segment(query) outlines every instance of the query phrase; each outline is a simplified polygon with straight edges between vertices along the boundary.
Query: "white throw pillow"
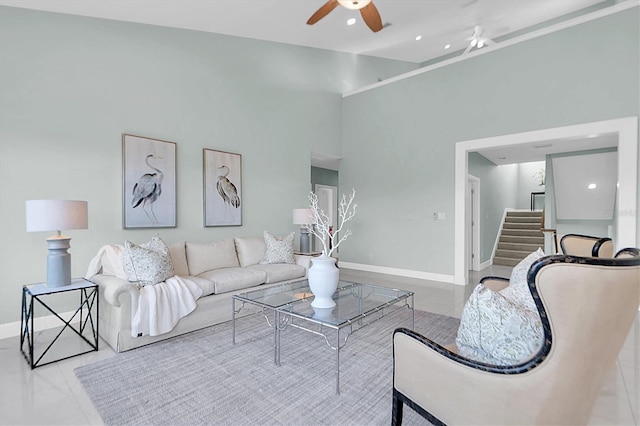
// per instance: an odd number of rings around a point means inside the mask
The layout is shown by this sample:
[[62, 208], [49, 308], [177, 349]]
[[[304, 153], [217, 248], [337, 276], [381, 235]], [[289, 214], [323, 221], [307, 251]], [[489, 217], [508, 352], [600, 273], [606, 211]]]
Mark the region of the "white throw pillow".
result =
[[532, 357], [543, 344], [543, 331], [541, 322], [537, 311], [533, 312], [507, 299], [499, 292], [495, 292], [480, 284], [474, 290], [464, 307], [456, 341], [459, 354], [468, 358], [495, 365], [515, 365]]
[[295, 259], [293, 253], [293, 243], [295, 232], [292, 232], [286, 236], [282, 237], [276, 237], [264, 230], [265, 253], [264, 258], [259, 264], [267, 264], [282, 263], [295, 264]]
[[232, 238], [207, 243], [200, 243], [186, 242], [186, 253], [190, 275], [197, 276], [204, 272], [222, 268], [239, 267], [234, 241]]
[[137, 245], [129, 241], [125, 241], [124, 257], [124, 268], [128, 280], [142, 286], [156, 284], [164, 281], [174, 275], [174, 271], [169, 252], [169, 249], [163, 240], [156, 234], [148, 242]]
[[264, 259], [265, 253], [265, 242], [263, 238], [234, 238], [238, 258], [241, 268], [258, 264]]

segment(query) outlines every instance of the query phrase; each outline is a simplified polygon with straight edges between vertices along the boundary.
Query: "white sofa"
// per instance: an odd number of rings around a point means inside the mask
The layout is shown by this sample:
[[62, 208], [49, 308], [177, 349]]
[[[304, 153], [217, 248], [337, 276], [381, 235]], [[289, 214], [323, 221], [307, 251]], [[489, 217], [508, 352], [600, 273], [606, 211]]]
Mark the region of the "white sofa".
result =
[[86, 277], [99, 285], [100, 298], [99, 321], [99, 335], [117, 352], [121, 352], [230, 320], [232, 316], [232, 308], [231, 297], [235, 294], [258, 288], [271, 287], [285, 283], [304, 279], [311, 264], [311, 257], [294, 255], [295, 263], [260, 264], [265, 255], [265, 244], [263, 238], [231, 238], [213, 242], [179, 242], [169, 245], [169, 251], [175, 274], [195, 282], [202, 290], [202, 296], [197, 299], [197, 307], [188, 315], [180, 319], [176, 326], [169, 332], [157, 336], [141, 335], [132, 336], [132, 320], [139, 303], [140, 288], [126, 280], [121, 262], [110, 260], [105, 256], [95, 256], [93, 271]]

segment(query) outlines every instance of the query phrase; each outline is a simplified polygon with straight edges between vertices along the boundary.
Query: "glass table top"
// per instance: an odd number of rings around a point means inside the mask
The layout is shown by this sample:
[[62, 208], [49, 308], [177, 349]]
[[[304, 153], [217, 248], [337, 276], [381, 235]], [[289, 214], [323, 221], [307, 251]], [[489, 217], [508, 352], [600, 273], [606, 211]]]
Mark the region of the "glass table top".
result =
[[374, 314], [382, 313], [385, 308], [395, 304], [412, 296], [412, 292], [367, 284], [351, 283], [340, 281], [338, 289], [333, 296], [336, 306], [332, 308], [314, 308], [311, 304], [313, 296], [296, 300], [281, 306], [278, 310], [287, 314], [338, 328], [349, 325], [353, 322]]

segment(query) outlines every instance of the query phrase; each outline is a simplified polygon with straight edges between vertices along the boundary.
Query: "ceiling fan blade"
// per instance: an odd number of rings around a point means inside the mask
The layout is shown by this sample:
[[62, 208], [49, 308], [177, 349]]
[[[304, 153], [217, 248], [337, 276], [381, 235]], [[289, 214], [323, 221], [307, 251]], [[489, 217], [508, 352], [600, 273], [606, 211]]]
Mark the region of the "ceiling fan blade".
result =
[[462, 55], [468, 54], [472, 49], [475, 46], [471, 43], [470, 43], [465, 50]]
[[366, 6], [364, 8], [360, 9], [361, 15], [363, 19], [367, 25], [372, 31], [376, 32], [380, 31], [383, 27], [382, 21], [379, 13], [372, 1]]
[[329, 0], [322, 6], [308, 19], [307, 24], [312, 25], [316, 23], [323, 18], [328, 14], [335, 8], [339, 5], [337, 0]]

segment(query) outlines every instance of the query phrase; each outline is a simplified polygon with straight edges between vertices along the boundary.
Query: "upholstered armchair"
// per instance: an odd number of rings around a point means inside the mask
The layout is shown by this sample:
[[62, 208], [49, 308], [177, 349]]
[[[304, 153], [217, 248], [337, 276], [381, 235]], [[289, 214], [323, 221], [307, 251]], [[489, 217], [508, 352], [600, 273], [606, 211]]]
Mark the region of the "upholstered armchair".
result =
[[[457, 354], [455, 345], [443, 347], [414, 331], [403, 328], [395, 330], [393, 338], [394, 361], [392, 425], [401, 425], [404, 404], [435, 424], [587, 424], [591, 410], [601, 388], [616, 361], [617, 356], [638, 313], [640, 298], [640, 250], [624, 249], [616, 259], [559, 255], [543, 257], [530, 266], [527, 277], [529, 288], [542, 321], [544, 341], [538, 352], [531, 358], [517, 365], [497, 366], [474, 361]], [[509, 281], [493, 278], [485, 283], [498, 289]]]
[[614, 251], [614, 246], [611, 238], [589, 236], [577, 234], [566, 234], [561, 238], [560, 243], [562, 254], [585, 257], [602, 257], [609, 258], [613, 257]]

